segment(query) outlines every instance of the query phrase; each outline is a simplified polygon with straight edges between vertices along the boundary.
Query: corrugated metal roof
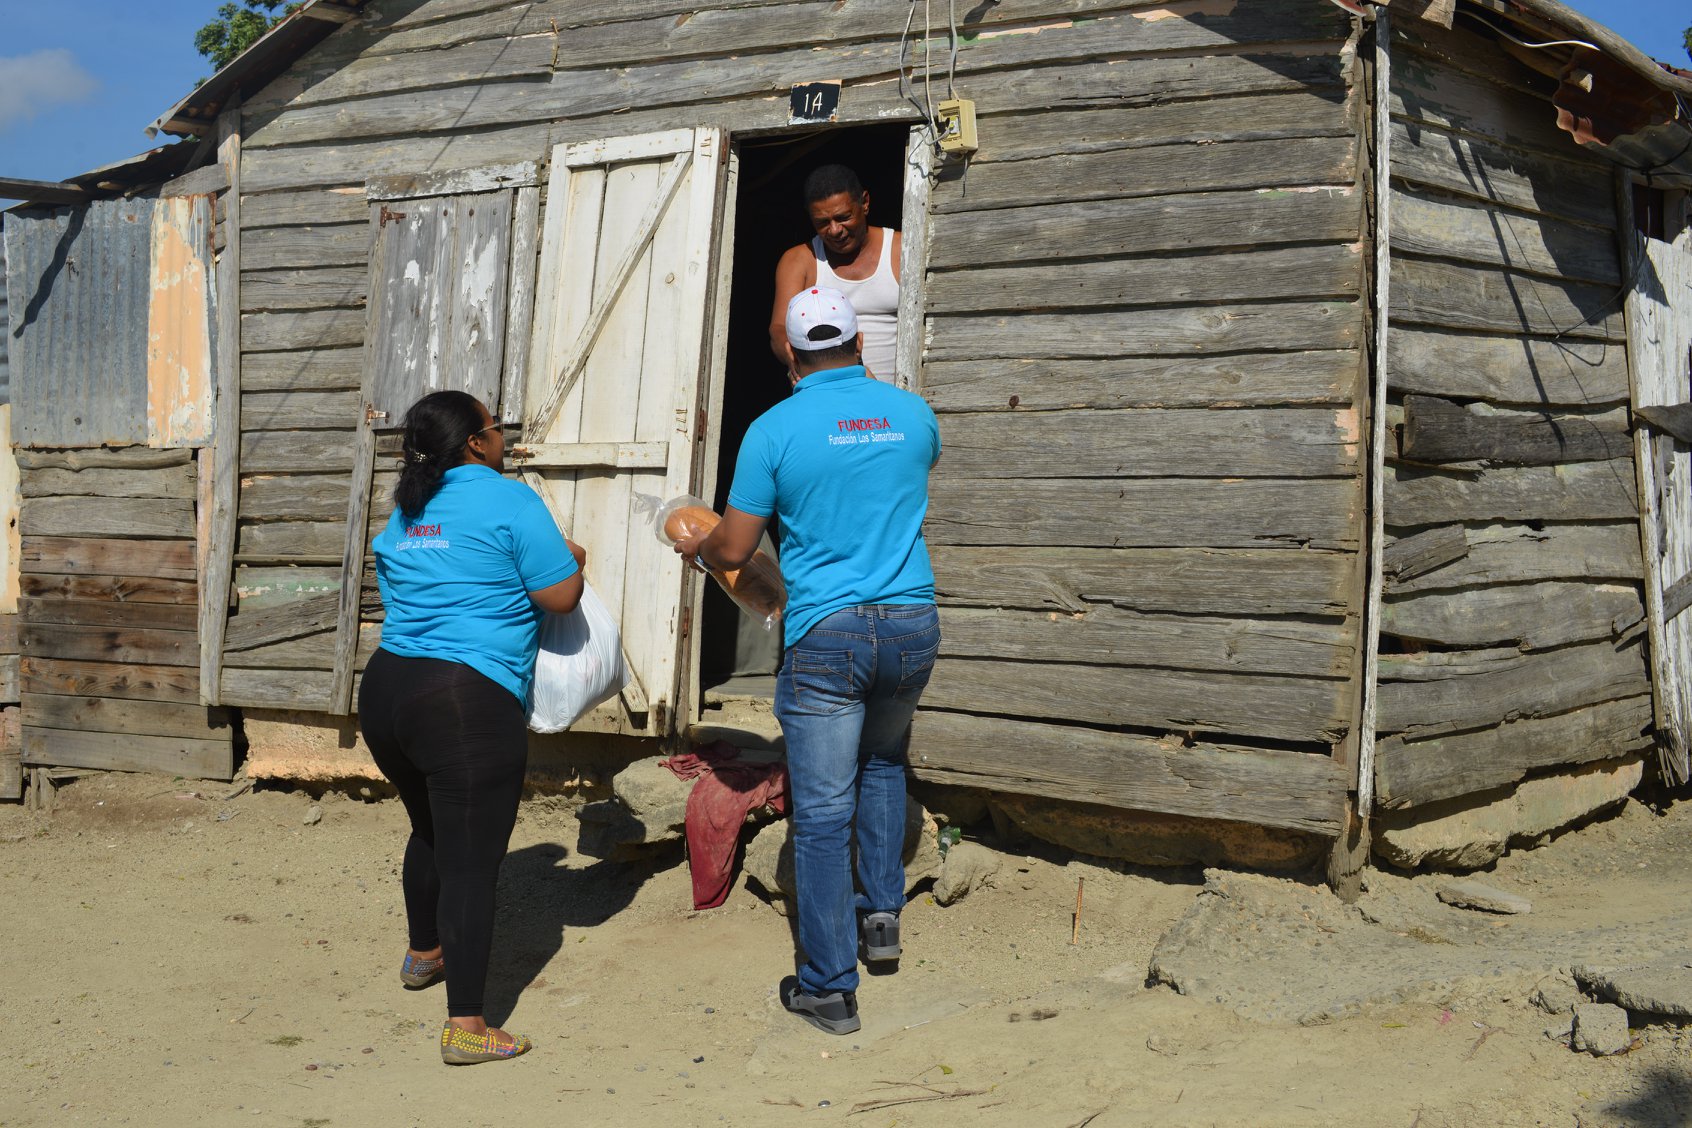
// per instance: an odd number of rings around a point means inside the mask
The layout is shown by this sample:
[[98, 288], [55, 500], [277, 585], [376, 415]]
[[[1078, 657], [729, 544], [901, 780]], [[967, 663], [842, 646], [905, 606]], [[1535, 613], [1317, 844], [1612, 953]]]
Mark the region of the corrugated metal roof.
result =
[[175, 178], [186, 171], [196, 156], [204, 157], [197, 142], [182, 139], [157, 147], [132, 157], [95, 168], [61, 182], [47, 182], [0, 180], [0, 191], [7, 197], [27, 201], [17, 207], [27, 207], [34, 203], [79, 204], [91, 199], [115, 195]]
[[147, 441], [147, 336], [150, 294], [150, 239], [154, 199], [96, 201], [84, 207], [14, 211], [6, 216], [7, 285], [11, 318], [10, 359], [14, 441], [29, 446], [93, 446]]
[[139, 185], [154, 184], [176, 177], [186, 170], [197, 153], [198, 146], [193, 142], [184, 140], [169, 142], [125, 159], [107, 164], [69, 178], [68, 182], [93, 190], [119, 190]]
[[181, 135], [209, 135], [222, 108], [235, 96], [256, 91], [283, 73], [292, 63], [341, 25], [355, 18], [367, 0], [312, 0], [284, 19], [242, 53], [163, 114], [147, 130], [149, 136], [161, 131]]

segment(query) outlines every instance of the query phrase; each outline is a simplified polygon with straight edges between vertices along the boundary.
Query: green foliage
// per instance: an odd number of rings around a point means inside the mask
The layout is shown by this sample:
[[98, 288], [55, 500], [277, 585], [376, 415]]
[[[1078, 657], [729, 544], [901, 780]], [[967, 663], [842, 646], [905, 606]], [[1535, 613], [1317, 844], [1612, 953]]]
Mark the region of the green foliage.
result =
[[1689, 57], [1692, 57], [1692, 27], [1688, 27], [1684, 33], [1684, 45], [1688, 53]]
[[[302, 6], [303, 0], [242, 0], [239, 4], [231, 1], [220, 4], [215, 18], [199, 29], [194, 41], [197, 50], [211, 61], [215, 69], [221, 69], [284, 17]], [[282, 14], [270, 14], [279, 8], [283, 9]]]

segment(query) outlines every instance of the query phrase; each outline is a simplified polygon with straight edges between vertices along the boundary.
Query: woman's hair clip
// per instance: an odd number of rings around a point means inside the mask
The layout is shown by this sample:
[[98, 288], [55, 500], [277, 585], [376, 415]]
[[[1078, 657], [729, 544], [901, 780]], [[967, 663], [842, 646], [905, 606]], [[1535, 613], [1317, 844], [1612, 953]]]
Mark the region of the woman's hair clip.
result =
[[428, 456], [425, 452], [415, 451], [411, 455], [411, 460], [415, 463], [423, 463], [428, 460]]

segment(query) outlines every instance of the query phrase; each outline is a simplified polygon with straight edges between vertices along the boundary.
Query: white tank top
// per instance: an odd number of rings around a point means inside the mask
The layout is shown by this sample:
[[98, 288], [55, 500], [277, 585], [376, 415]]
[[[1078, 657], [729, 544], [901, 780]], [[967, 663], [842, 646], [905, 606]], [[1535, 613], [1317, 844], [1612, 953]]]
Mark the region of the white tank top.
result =
[[839, 278], [831, 269], [821, 237], [815, 236], [811, 243], [817, 266], [817, 284], [839, 290], [851, 302], [864, 337], [863, 360], [872, 375], [885, 382], [896, 383], [896, 341], [899, 298], [899, 282], [893, 273], [892, 256], [893, 232], [883, 227], [881, 254], [875, 270], [869, 278], [857, 281]]

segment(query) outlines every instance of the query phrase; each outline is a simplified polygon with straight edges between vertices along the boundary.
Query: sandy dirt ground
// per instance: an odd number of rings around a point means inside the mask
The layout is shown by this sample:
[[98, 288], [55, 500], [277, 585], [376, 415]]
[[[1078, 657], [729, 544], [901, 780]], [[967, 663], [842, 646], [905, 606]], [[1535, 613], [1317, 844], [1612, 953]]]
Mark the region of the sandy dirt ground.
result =
[[[65, 785], [51, 814], [0, 806], [0, 945], [8, 955], [0, 1033], [0, 1125], [244, 1125], [298, 1128], [574, 1123], [604, 1125], [1023, 1125], [1052, 1128], [1146, 1125], [1350, 1126], [1681, 1125], [1692, 1122], [1692, 1032], [1661, 1024], [1637, 1028], [1631, 1053], [1594, 1059], [1545, 1034], [1556, 1021], [1529, 1001], [1521, 975], [1458, 974], [1322, 1021], [1253, 1018], [1237, 984], [1221, 1002], [1146, 984], [1158, 940], [1195, 907], [1206, 877], [1197, 871], [1147, 871], [1017, 847], [989, 886], [946, 908], [919, 891], [905, 912], [905, 957], [896, 975], [867, 976], [860, 992], [863, 1031], [840, 1038], [817, 1033], [780, 1010], [773, 985], [793, 968], [789, 922], [742, 886], [721, 910], [693, 913], [679, 853], [642, 866], [580, 857], [569, 803], [526, 800], [503, 875], [490, 1002], [492, 1016], [535, 1039], [536, 1050], [515, 1062], [449, 1069], [437, 1058], [443, 991], [405, 992], [396, 977], [404, 942], [398, 870], [404, 823], [399, 803], [267, 788], [227, 798], [228, 786], [113, 773]], [[1503, 862], [1485, 880], [1534, 898], [1533, 917], [1487, 919], [1484, 930], [1506, 936], [1531, 918], [1541, 931], [1682, 930], [1692, 901], [1692, 802], [1657, 813], [1640, 807]], [[1327, 989], [1370, 951], [1344, 940], [1300, 952], [1281, 931], [1271, 966], [1251, 920], [1234, 921], [1217, 960], [1236, 952], [1286, 991]], [[1320, 888], [1281, 883], [1293, 906], [1328, 898]], [[1078, 943], [1071, 943], [1077, 879], [1086, 880]], [[1394, 884], [1395, 904], [1433, 880]], [[315, 801], [322, 821], [302, 822]]]

